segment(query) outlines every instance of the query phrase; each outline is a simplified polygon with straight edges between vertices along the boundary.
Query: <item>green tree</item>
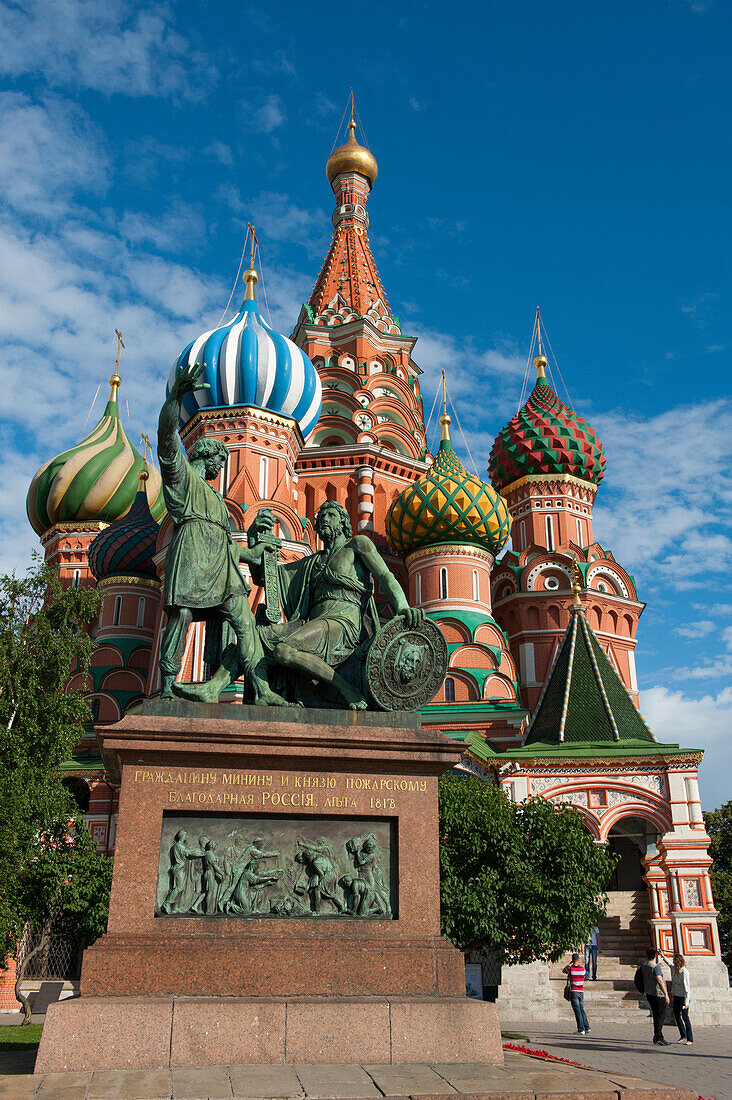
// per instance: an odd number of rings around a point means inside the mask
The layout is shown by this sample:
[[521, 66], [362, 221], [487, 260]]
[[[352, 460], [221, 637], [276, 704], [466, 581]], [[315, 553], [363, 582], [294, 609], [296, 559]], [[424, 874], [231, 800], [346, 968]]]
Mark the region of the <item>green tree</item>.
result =
[[719, 914], [718, 919], [722, 957], [728, 968], [732, 966], [732, 799], [713, 811], [704, 813], [705, 826], [711, 839], [709, 853], [713, 861], [710, 873], [714, 902]]
[[460, 950], [487, 945], [502, 964], [527, 963], [542, 957], [553, 961], [585, 942], [587, 933], [604, 914], [607, 898], [605, 893], [617, 858], [594, 842], [579, 813], [568, 805], [556, 806], [540, 796], [516, 804], [499, 788], [476, 779], [452, 774], [440, 779], [440, 848], [442, 932]]
[[65, 936], [75, 946], [84, 948], [104, 931], [111, 878], [110, 859], [97, 853], [79, 809], [63, 783], [60, 768], [82, 736], [91, 714], [81, 691], [66, 691], [70, 671], [86, 676], [93, 647], [87, 628], [98, 607], [97, 591], [86, 588], [63, 588], [56, 569], [36, 561], [24, 577], [0, 576], [0, 884], [0, 965], [6, 967], [9, 958], [16, 957], [25, 929], [30, 925], [36, 934], [36, 947], [17, 963], [16, 995], [23, 1006], [26, 1022], [30, 1022], [30, 1009], [19, 988], [30, 959], [47, 948], [52, 930]]

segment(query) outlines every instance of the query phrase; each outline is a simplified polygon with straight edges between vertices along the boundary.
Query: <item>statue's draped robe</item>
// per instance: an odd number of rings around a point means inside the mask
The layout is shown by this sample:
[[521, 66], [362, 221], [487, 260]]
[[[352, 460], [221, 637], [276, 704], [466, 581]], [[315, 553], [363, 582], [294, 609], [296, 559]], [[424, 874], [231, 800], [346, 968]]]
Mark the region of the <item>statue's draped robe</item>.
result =
[[282, 604], [288, 622], [259, 627], [259, 631], [265, 652], [271, 652], [279, 641], [284, 641], [306, 622], [317, 620], [323, 625], [317, 640], [308, 645], [307, 651], [319, 657], [332, 667], [337, 667], [350, 657], [364, 638], [364, 616], [372, 590], [372, 578], [356, 557], [355, 563], [339, 568], [339, 558], [346, 551], [347, 543], [329, 557], [325, 550], [292, 563], [279, 563], [279, 580]]
[[238, 568], [238, 549], [231, 535], [228, 510], [221, 495], [194, 470], [184, 456], [176, 439], [170, 445], [158, 447], [165, 504], [174, 525], [174, 533], [166, 554], [164, 606], [205, 610], [219, 607], [232, 595], [248, 595], [249, 588]]

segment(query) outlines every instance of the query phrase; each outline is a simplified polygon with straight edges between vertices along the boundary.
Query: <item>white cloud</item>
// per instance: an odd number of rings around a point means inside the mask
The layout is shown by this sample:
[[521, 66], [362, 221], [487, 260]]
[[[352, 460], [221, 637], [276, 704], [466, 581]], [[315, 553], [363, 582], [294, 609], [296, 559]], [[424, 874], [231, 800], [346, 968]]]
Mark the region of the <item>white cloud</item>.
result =
[[173, 27], [174, 13], [165, 3], [147, 7], [124, 0], [26, 0], [21, 4], [5, 0], [0, 6], [0, 39], [7, 45], [0, 53], [0, 72], [16, 77], [29, 73], [40, 73], [51, 86], [76, 86], [95, 90], [104, 94], [119, 93], [130, 96], [173, 96], [198, 99], [208, 91], [217, 74], [211, 59], [194, 51], [190, 43]]
[[203, 154], [211, 156], [225, 166], [230, 167], [233, 165], [233, 155], [230, 146], [218, 140], [212, 140], [202, 151]]
[[637, 572], [650, 590], [666, 584], [680, 591], [708, 584], [711, 578], [725, 576], [732, 566], [732, 538], [728, 532], [732, 494], [726, 474], [726, 456], [718, 441], [732, 434], [732, 401], [726, 399], [678, 407], [648, 418], [625, 413], [599, 414], [593, 417], [593, 424], [604, 444], [608, 463], [594, 512], [594, 535], [632, 571]]
[[156, 250], [192, 253], [193, 248], [203, 240], [205, 232], [205, 223], [201, 212], [197, 208], [174, 200], [164, 214], [154, 216], [134, 211], [128, 211], [122, 217], [120, 223], [120, 235], [130, 243], [152, 245]]
[[680, 636], [691, 640], [701, 638], [713, 632], [716, 628], [714, 622], [710, 620], [698, 620], [687, 625], [675, 627], [674, 632]]
[[662, 742], [678, 743], [684, 748], [702, 748], [706, 750], [705, 760], [701, 769], [701, 789], [705, 808], [710, 809], [729, 799], [729, 776], [732, 765], [732, 687], [725, 687], [715, 695], [705, 695], [700, 698], [691, 698], [681, 690], [671, 690], [665, 686], [659, 685], [640, 691], [641, 710], [658, 740]]
[[305, 248], [310, 256], [322, 258], [328, 245], [328, 218], [319, 208], [307, 209], [299, 206], [291, 200], [289, 194], [267, 191], [245, 201], [235, 186], [222, 186], [217, 191], [216, 198], [227, 205], [236, 217], [239, 224], [250, 220], [255, 224], [262, 251], [266, 260], [271, 243], [291, 245], [296, 244]]
[[21, 93], [0, 92], [0, 162], [5, 167], [0, 176], [0, 194], [10, 206], [19, 211], [47, 216], [59, 212], [75, 194], [99, 194], [105, 192], [110, 176], [110, 165], [102, 137], [75, 104], [50, 98], [38, 103]]
[[282, 109], [280, 96], [273, 94], [268, 96], [256, 107], [247, 113], [244, 125], [250, 132], [260, 134], [270, 134], [284, 123], [284, 114]]

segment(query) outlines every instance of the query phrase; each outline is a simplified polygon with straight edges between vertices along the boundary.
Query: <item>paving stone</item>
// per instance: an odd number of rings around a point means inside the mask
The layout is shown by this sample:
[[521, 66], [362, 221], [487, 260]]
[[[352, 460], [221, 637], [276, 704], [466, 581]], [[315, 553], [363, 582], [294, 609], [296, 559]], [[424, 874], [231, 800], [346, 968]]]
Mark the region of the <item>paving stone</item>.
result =
[[304, 1091], [293, 1066], [287, 1065], [262, 1066], [258, 1065], [239, 1065], [228, 1067], [235, 1100], [242, 1098], [276, 1100], [276, 1098], [295, 1098], [304, 1096]]
[[14, 1074], [0, 1077], [0, 1097], [9, 1100], [28, 1100], [36, 1094], [41, 1082], [40, 1078], [32, 1074]]
[[372, 1097], [381, 1099], [382, 1094], [377, 1088], [368, 1074], [360, 1065], [305, 1065], [297, 1064], [294, 1068], [309, 1100], [359, 1100]]
[[172, 1089], [170, 1069], [158, 1070], [101, 1070], [93, 1072], [88, 1091], [87, 1100], [108, 1100], [112, 1097], [116, 1100], [169, 1100]]
[[173, 1096], [174, 1100], [231, 1100], [233, 1094], [227, 1067], [200, 1067], [196, 1068], [182, 1067], [174, 1067], [170, 1070], [172, 1077]]
[[437, 1073], [431, 1067], [424, 1065], [391, 1065], [389, 1066], [364, 1066], [382, 1092], [401, 1096], [420, 1095], [438, 1092], [455, 1095], [455, 1090]]

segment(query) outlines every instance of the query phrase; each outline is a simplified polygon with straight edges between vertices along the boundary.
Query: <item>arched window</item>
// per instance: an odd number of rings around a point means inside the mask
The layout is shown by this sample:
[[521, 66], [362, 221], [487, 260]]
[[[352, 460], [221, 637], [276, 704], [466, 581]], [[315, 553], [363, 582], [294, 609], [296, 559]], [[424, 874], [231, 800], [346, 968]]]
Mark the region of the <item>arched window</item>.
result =
[[91, 700], [90, 706], [92, 719], [92, 722], [96, 724], [99, 719], [101, 701], [98, 697]]
[[118, 595], [115, 598], [113, 613], [113, 626], [119, 626], [121, 619], [122, 597]]
[[261, 456], [259, 470], [259, 496], [262, 501], [268, 499], [269, 467], [269, 458], [266, 456]]
[[439, 585], [440, 599], [448, 599], [448, 580], [447, 571], [444, 567], [439, 570]]
[[138, 601], [137, 616], [137, 620], [136, 624], [138, 628], [144, 626], [146, 607], [146, 600], [144, 597], [140, 597]]
[[548, 550], [553, 551], [555, 547], [554, 540], [553, 518], [551, 514], [545, 516], [546, 534], [546, 545]]
[[221, 489], [222, 495], [226, 495], [228, 491], [231, 481], [231, 458], [232, 460], [231, 452], [229, 452], [224, 466], [222, 470], [222, 482]]
[[479, 587], [479, 573], [477, 569], [473, 569], [472, 574], [473, 600], [479, 602], [480, 598]]
[[577, 536], [577, 543], [581, 548], [584, 544], [584, 538], [583, 533], [582, 522], [580, 518], [576, 518]]
[[415, 602], [418, 607], [421, 603], [422, 595], [421, 572], [417, 572], [415, 576]]
[[77, 568], [73, 570], [72, 581], [72, 587], [79, 587], [81, 574], [81, 569]]
[[445, 701], [451, 703], [455, 701], [455, 683], [453, 678], [447, 677], [444, 683], [444, 687]]

